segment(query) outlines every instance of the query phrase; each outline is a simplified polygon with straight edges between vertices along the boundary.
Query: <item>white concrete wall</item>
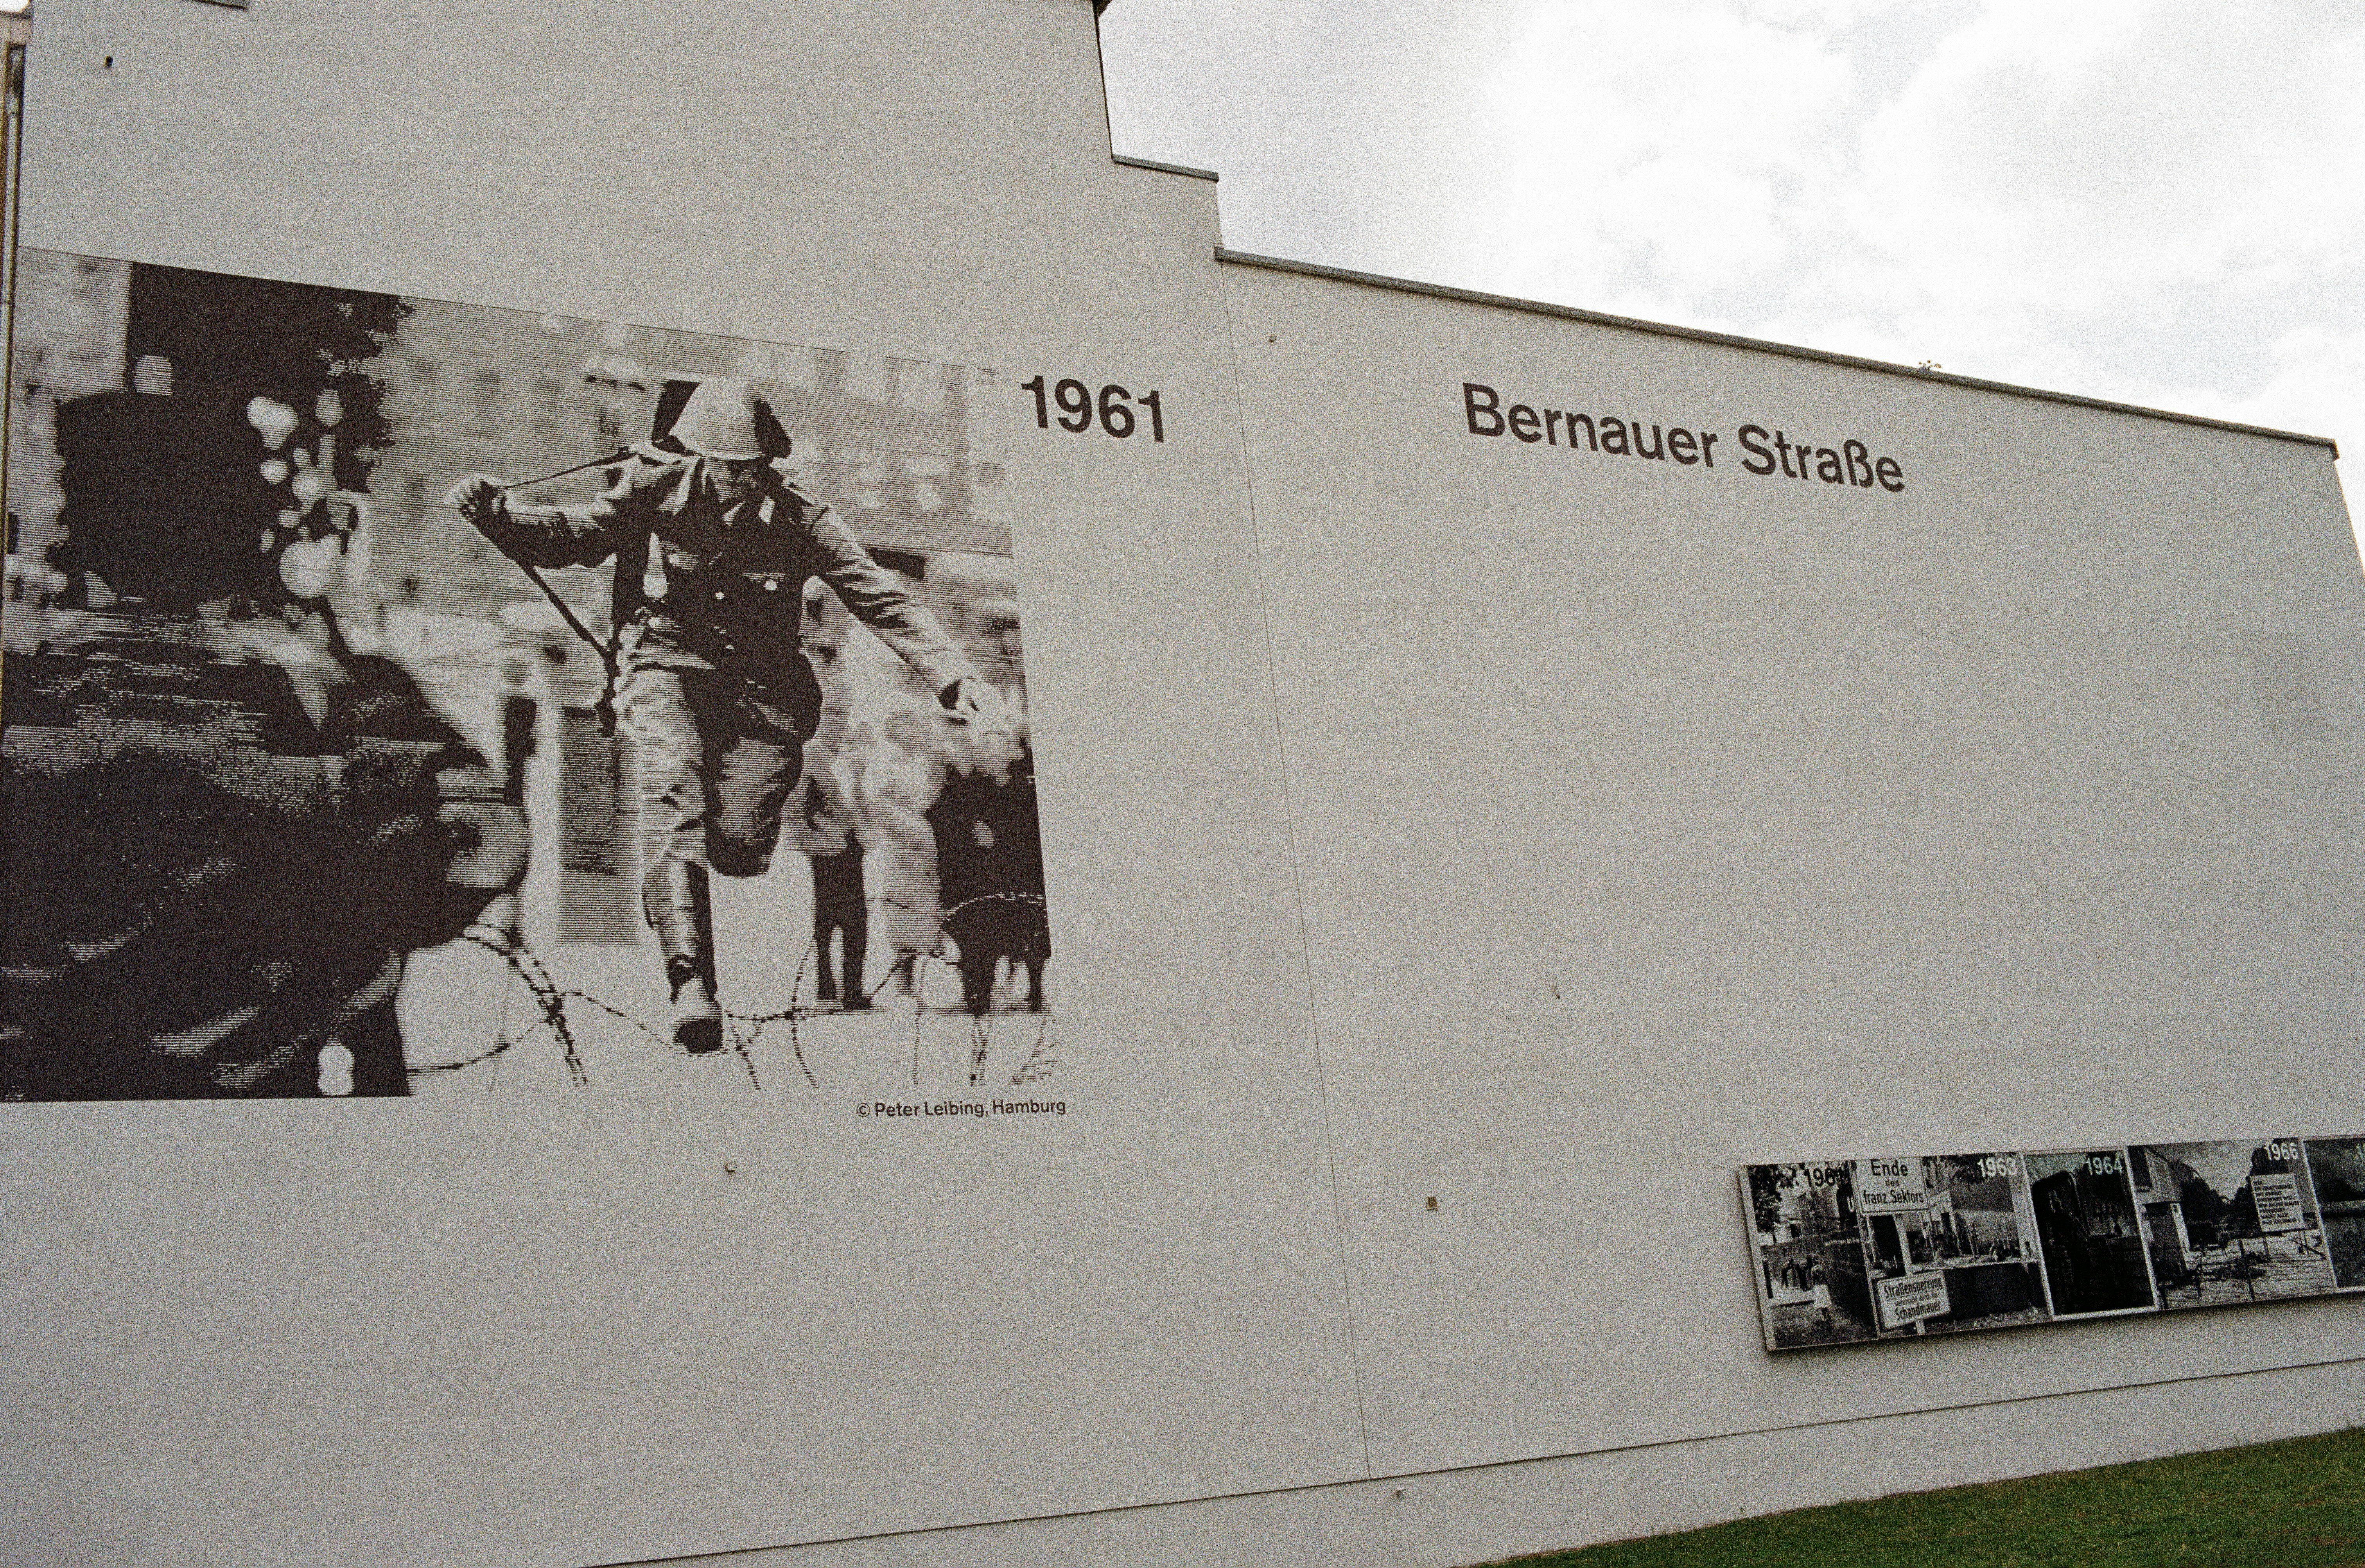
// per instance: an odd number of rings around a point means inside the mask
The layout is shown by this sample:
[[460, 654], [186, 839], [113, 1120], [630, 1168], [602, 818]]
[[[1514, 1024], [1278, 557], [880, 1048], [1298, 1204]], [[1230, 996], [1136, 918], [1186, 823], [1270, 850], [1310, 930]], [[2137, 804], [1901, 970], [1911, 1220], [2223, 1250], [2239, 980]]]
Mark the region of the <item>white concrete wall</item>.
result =
[[[323, 1118], [284, 1105], [17, 1105], [0, 1120], [0, 1350], [6, 1557], [12, 1563], [586, 1563], [1342, 1479], [1362, 1462], [1222, 297], [1210, 185], [1111, 162], [1086, 0], [865, 0], [857, 6], [465, 6], [271, 0], [242, 12], [177, 0], [53, 0], [40, 11], [29, 73], [25, 242], [38, 247], [889, 354], [998, 368], [1003, 404], [974, 415], [999, 440], [1034, 442], [996, 502], [1012, 518], [1037, 742], [1067, 1114], [1055, 1124], [883, 1126], [854, 1117], [854, 1093], [750, 1093], [744, 1073], [668, 1063], [638, 1098], [558, 1092], [526, 1114], [488, 1100], [343, 1106]], [[1037, 371], [1163, 390], [1165, 444], [1036, 432], [1017, 384]]]
[[[1437, 1564], [1826, 1499], [2326, 1428], [2365, 1413], [2356, 1299], [1771, 1359], [1760, 1350], [1731, 1167], [1749, 1159], [2365, 1127], [2356, 1052], [2365, 588], [2324, 450], [1216, 263], [1212, 186], [1109, 162], [1087, 0], [640, 6], [42, 0], [30, 75], [24, 238], [50, 249], [998, 368], [1017, 554], [1072, 1114], [989, 1137], [887, 1138], [842, 1103], [667, 1070], [644, 1098], [503, 1105], [13, 1105], [0, 1120], [0, 1509], [12, 1563], [589, 1564], [824, 1542], [746, 1561]], [[1722, 430], [1716, 474], [1473, 439], [1461, 427], [1464, 378], [1522, 399]], [[1902, 497], [1741, 476], [1731, 431], [1744, 420], [1860, 435], [1908, 465]], [[1016, 383], [1038, 372], [1162, 389], [1164, 447], [1036, 433]], [[2243, 654], [2246, 629], [2300, 639], [2322, 699], [2322, 734], [2268, 734]]]
[[2197, 1410], [2207, 1410], [2215, 1442], [2229, 1446], [2353, 1426], [2365, 1417], [2365, 1374], [2352, 1362], [2328, 1369], [2295, 1368], [2202, 1383], [2180, 1383], [2022, 1402], [2000, 1402], [1856, 1422], [1707, 1433], [1678, 1442], [1188, 1503], [896, 1537], [871, 1538], [705, 1560], [744, 1568], [1159, 1568], [1182, 1562], [1269, 1568], [1433, 1568], [1698, 1527], [1748, 1515], [2197, 1450], [2190, 1430]]
[[[1970, 1337], [1911, 1354], [1767, 1356], [1760, 1350], [1732, 1168], [1757, 1159], [2069, 1145], [2365, 1126], [2353, 1054], [2365, 977], [2348, 934], [2365, 910], [2365, 588], [2326, 448], [1239, 264], [1227, 267], [1370, 1443], [1382, 1473], [1667, 1441], [1739, 1425], [1807, 1423], [2358, 1355], [2361, 1305]], [[1723, 431], [1714, 468], [1470, 434], [1465, 380], [1517, 401]], [[1902, 492], [1744, 473], [1733, 432], [1746, 422], [1865, 442], [1903, 464]], [[2316, 734], [2276, 734], [2246, 652], [2251, 632], [2304, 649], [2324, 713]]]

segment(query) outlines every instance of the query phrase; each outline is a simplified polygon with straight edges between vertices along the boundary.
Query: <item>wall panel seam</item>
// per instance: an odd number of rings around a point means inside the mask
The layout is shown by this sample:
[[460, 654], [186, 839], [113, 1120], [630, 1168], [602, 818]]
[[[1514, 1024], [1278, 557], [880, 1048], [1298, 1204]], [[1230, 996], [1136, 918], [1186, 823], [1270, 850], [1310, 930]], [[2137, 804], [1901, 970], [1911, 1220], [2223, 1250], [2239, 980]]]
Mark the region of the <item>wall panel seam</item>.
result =
[[1335, 1154], [1336, 1141], [1323, 1053], [1301, 862], [1297, 846], [1295, 807], [1272, 626], [1272, 618], [1249, 441], [1248, 413], [1239, 375], [1239, 331], [1232, 315], [1231, 290], [1219, 267], [1216, 280], [1224, 308], [1227, 353], [1231, 364], [1240, 447], [1241, 472], [1254, 561], [1277, 759], [1283, 799], [1283, 823], [1288, 838], [1290, 868], [1306, 979], [1308, 1028], [1315, 1056], [1326, 1159], [1331, 1191], [1350, 1363], [1366, 1476], [1372, 1473], [1369, 1426], [1361, 1377], [1361, 1358], [1355, 1330], [1351, 1279]]

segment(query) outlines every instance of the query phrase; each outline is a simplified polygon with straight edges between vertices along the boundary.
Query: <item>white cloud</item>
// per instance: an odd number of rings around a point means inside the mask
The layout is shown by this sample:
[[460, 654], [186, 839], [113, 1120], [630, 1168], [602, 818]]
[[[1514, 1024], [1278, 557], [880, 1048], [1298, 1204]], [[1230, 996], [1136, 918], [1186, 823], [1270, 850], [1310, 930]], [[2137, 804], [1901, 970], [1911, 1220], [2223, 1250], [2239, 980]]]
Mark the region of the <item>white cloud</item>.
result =
[[1513, 293], [1564, 293], [1573, 285], [1620, 309], [1711, 308], [1720, 296], [1792, 267], [1810, 195], [1829, 185], [1834, 171], [1834, 142], [1856, 93], [1850, 62], [1821, 32], [1761, 20], [1730, 0], [1676, 0], [1650, 9], [1605, 4], [1529, 8], [1486, 81], [1454, 208], [1440, 215], [1428, 248], [1449, 268]]
[[2319, 434], [2350, 433], [2343, 447], [2365, 455], [2365, 324], [2343, 329], [2311, 324], [2288, 331], [2271, 346], [2276, 371], [2255, 395], [2227, 401], [2220, 411], [2225, 417]]
[[1908, 361], [1932, 357], [1967, 374], [2319, 431], [2365, 451], [2365, 10], [2348, 0], [1672, 0], [1646, 7], [1589, 0], [1489, 0], [1452, 6], [1328, 0], [1120, 0], [1104, 17], [1113, 117], [1120, 148], [1219, 168], [1227, 241], [1240, 247]]
[[1214, 169], [1223, 174], [1222, 210], [1227, 240], [1236, 244], [1305, 256], [1312, 245], [1332, 264], [1373, 265], [1373, 234], [1385, 229], [1396, 206], [1436, 185], [1435, 150], [1459, 146], [1457, 121], [1516, 0], [1478, 0], [1446, 7], [1408, 0], [1363, 0], [1356, 6], [1198, 0], [1187, 6], [1155, 0], [1121, 0], [1103, 18], [1103, 37], [1113, 129], [1119, 151]]

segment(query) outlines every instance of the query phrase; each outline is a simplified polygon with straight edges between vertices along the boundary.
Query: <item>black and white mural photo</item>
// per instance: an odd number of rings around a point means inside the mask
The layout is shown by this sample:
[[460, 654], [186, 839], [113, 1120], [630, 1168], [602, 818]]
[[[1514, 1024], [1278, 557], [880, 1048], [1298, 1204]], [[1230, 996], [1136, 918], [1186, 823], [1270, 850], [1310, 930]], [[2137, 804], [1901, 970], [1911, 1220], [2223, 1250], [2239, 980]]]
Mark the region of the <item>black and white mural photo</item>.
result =
[[1867, 1275], [1877, 1326], [1884, 1335], [1922, 1332], [1925, 1322], [1948, 1316], [1952, 1309], [1945, 1278], [1935, 1263], [1935, 1240], [1930, 1222], [1923, 1160], [1911, 1156], [1859, 1159], [1853, 1162], [1854, 1187], [1863, 1228]]
[[1906, 1156], [1743, 1167], [1742, 1176], [1751, 1212], [1760, 1306], [1768, 1350], [2028, 1326], [2050, 1321], [2025, 1164], [2017, 1152], [1985, 1151], [1935, 1156]]
[[1761, 1316], [1768, 1349], [1788, 1349], [1873, 1338], [1877, 1334], [1851, 1164], [1844, 1160], [1748, 1166], [1742, 1171], [1742, 1182], [1754, 1234]]
[[2029, 1154], [2023, 1157], [2052, 1315], [2062, 1318], [2153, 1309], [2156, 1304], [2125, 1148], [2113, 1148]]
[[2047, 1320], [2033, 1213], [2022, 1157], [2009, 1150], [1924, 1157], [1925, 1226], [1933, 1266], [1944, 1278], [1948, 1311], [1922, 1322], [1924, 1332], [1956, 1331], [2023, 1326]]
[[2151, 1266], [2163, 1310], [2330, 1294], [2336, 1287], [2326, 1239], [2298, 1137], [2138, 1145], [2130, 1150]]
[[2365, 1289], [2365, 1138], [2270, 1137], [2026, 1153], [2001, 1151], [1744, 1166], [1740, 1172], [1752, 1230], [1759, 1308], [1768, 1350], [2042, 1325], [2060, 1320], [2292, 1300]]
[[2311, 1195], [2317, 1204], [2337, 1287], [2343, 1291], [2365, 1289], [2365, 1137], [2307, 1138], [2304, 1148]]
[[20, 269], [8, 532], [4, 785], [9, 861], [0, 1094], [13, 1100], [394, 1095], [456, 1088], [595, 1088], [687, 1072], [731, 1074], [749, 1088], [954, 1089], [1034, 1104], [1057, 1069], [1055, 996], [1011, 534], [995, 511], [1006, 460], [976, 450], [969, 409], [991, 371], [28, 251]]

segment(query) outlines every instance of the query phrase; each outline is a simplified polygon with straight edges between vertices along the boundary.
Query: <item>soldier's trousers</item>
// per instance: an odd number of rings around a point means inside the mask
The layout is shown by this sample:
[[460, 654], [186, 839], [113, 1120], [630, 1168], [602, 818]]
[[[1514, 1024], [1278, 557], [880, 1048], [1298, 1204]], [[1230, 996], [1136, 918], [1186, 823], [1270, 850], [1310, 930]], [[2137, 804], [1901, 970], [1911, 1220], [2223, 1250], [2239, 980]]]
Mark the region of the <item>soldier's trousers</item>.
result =
[[718, 875], [741, 878], [759, 876], [768, 868], [779, 838], [783, 809], [801, 774], [802, 740], [790, 710], [746, 683], [709, 671], [638, 667], [628, 670], [620, 688], [620, 722], [634, 744], [640, 784], [640, 817], [644, 868], [669, 858], [710, 867]]

